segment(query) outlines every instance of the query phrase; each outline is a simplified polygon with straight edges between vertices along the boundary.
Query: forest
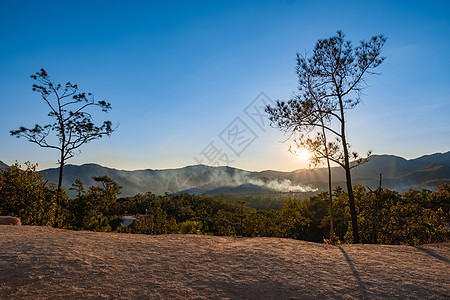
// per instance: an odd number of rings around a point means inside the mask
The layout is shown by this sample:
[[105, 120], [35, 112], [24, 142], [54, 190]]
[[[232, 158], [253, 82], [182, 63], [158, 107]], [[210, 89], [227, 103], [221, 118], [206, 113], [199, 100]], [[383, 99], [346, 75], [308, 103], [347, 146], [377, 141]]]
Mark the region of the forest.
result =
[[[258, 209], [259, 201], [258, 196], [246, 197], [223, 194], [216, 196], [184, 194], [174, 194], [156, 195], [150, 192], [129, 197], [120, 197], [121, 186], [116, 182], [107, 176], [93, 177], [97, 184], [86, 188], [80, 180], [76, 180], [71, 187], [77, 196], [69, 198], [65, 190], [48, 184], [36, 170], [35, 164], [27, 163], [24, 169], [17, 163], [0, 171], [0, 215], [7, 215], [19, 217], [24, 225], [51, 226], [64, 229], [147, 234], [195, 234], [229, 236], [290, 238], [322, 243], [330, 243], [329, 229], [330, 223], [328, 193], [323, 191], [304, 199], [284, 199], [281, 207], [277, 209]], [[362, 186], [354, 186], [355, 201], [360, 239], [360, 243], [373, 244], [396, 244], [417, 245], [450, 241], [450, 231], [447, 226], [450, 219], [450, 185], [442, 184], [437, 191], [423, 190], [410, 190], [400, 195], [397, 191], [380, 188], [372, 191]], [[342, 188], [338, 187], [333, 190], [333, 203], [335, 243], [353, 243], [352, 226], [347, 194]], [[135, 222], [125, 228], [122, 223], [122, 216], [136, 216]], [[261, 196], [261, 201], [271, 202], [266, 196]]]

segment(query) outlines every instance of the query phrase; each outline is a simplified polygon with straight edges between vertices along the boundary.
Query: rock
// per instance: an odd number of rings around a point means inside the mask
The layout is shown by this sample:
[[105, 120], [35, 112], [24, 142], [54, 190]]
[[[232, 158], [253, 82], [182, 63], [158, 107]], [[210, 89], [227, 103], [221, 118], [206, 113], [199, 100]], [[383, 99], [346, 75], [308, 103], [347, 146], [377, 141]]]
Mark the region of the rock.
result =
[[9, 216], [0, 216], [0, 225], [21, 225], [21, 223], [20, 218]]

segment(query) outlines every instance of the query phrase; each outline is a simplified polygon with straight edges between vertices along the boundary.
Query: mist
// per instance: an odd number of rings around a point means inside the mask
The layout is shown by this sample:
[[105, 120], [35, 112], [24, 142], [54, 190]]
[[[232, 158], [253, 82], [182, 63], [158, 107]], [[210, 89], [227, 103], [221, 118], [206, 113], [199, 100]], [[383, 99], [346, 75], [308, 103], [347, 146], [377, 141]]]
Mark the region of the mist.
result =
[[249, 183], [260, 186], [279, 192], [315, 192], [319, 190], [316, 188], [305, 185], [296, 185], [292, 184], [291, 180], [287, 179], [280, 180], [276, 179], [263, 180], [259, 178], [250, 178]]

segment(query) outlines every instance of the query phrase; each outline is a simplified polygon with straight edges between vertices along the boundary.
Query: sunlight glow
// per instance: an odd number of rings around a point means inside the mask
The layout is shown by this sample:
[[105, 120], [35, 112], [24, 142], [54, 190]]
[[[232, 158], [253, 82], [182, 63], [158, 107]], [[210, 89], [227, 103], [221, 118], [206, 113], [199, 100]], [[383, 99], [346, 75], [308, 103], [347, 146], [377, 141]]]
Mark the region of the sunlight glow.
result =
[[297, 149], [293, 154], [297, 159], [298, 160], [302, 162], [306, 162], [310, 160], [311, 156], [311, 153], [305, 149]]

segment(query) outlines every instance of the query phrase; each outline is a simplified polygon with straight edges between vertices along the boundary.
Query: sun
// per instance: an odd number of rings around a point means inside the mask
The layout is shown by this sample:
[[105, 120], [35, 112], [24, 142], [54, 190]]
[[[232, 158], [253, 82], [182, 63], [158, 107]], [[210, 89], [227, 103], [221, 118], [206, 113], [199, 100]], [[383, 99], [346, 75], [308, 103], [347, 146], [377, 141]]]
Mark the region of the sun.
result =
[[306, 162], [310, 160], [312, 156], [311, 152], [310, 152], [305, 149], [297, 149], [294, 154], [297, 159], [298, 160], [302, 162]]

